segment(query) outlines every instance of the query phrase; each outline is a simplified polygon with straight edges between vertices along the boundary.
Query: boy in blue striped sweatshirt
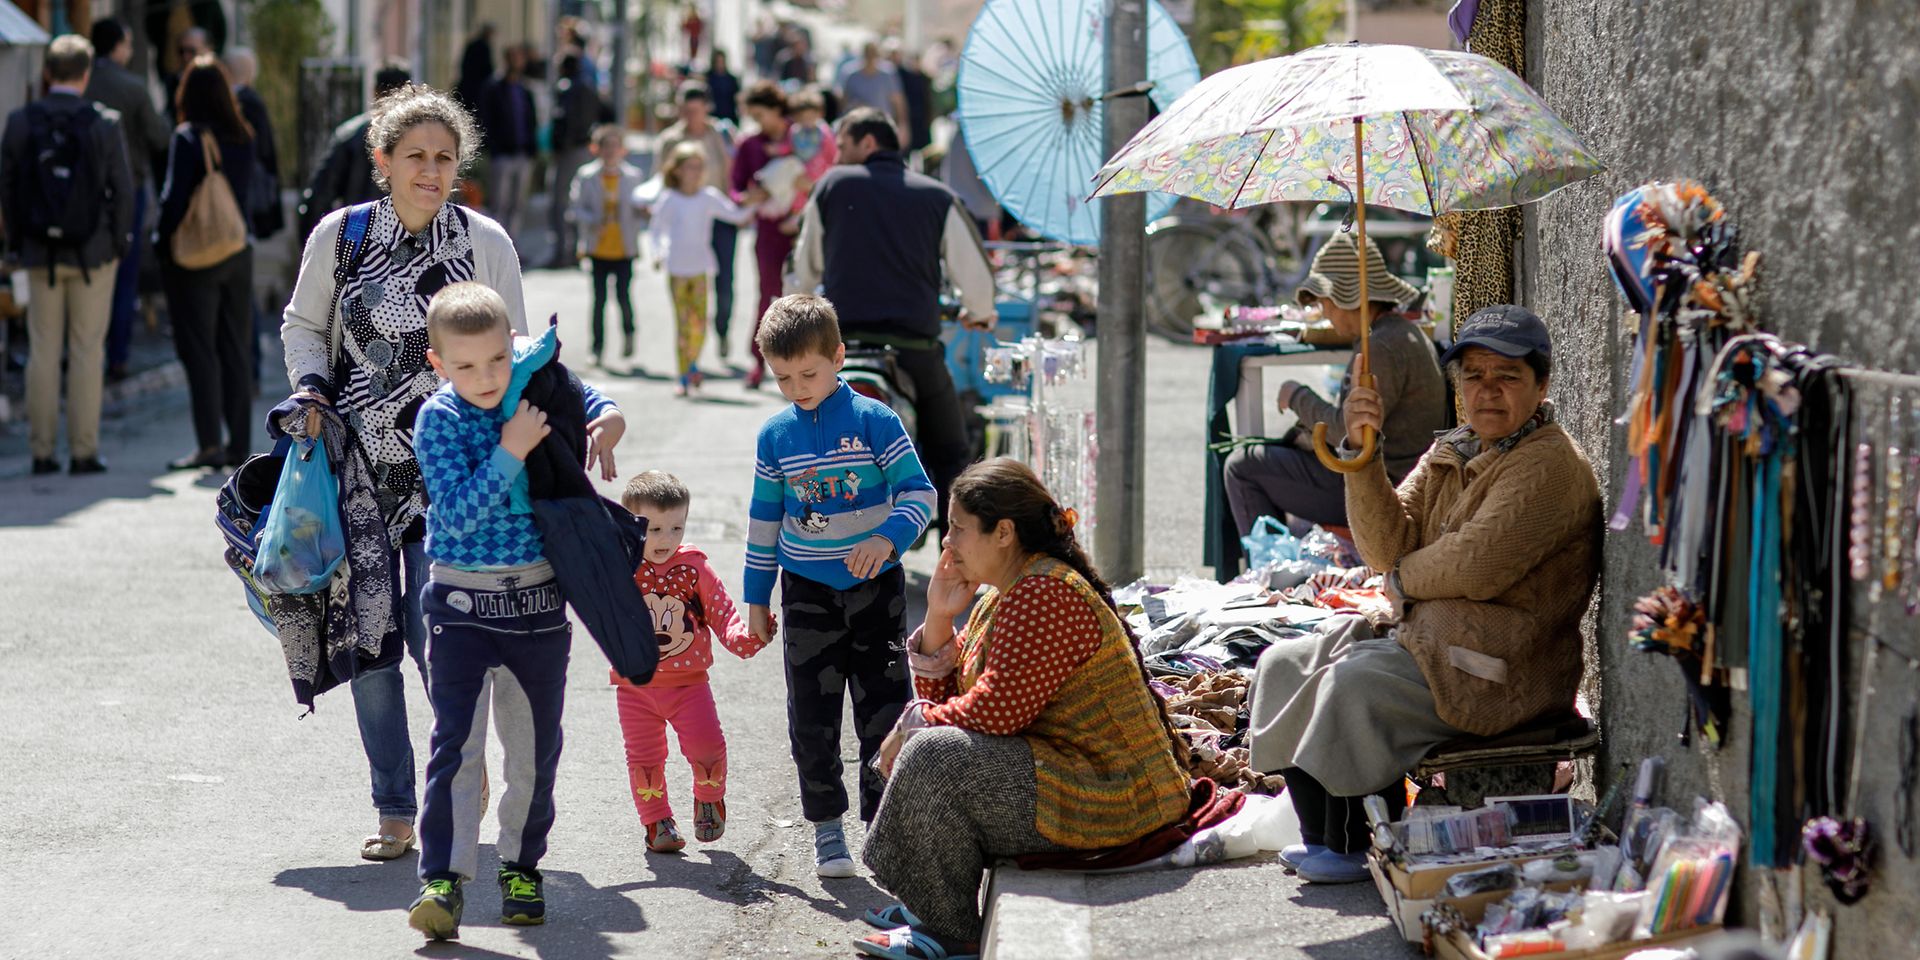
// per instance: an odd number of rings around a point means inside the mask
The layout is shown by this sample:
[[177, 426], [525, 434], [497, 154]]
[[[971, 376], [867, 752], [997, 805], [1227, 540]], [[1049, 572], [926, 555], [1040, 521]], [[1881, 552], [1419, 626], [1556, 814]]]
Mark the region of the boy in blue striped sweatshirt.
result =
[[903, 651], [905, 578], [899, 562], [935, 516], [937, 496], [897, 415], [885, 405], [858, 394], [837, 375], [846, 357], [835, 311], [825, 298], [802, 294], [782, 297], [769, 307], [754, 337], [790, 406], [771, 417], [759, 433], [744, 586], [751, 633], [768, 643], [774, 630], [769, 603], [777, 574], [781, 585], [790, 742], [799, 775], [804, 816], [815, 826], [816, 869], [822, 877], [851, 877], [856, 873], [840, 821], [849, 806], [840, 755], [842, 698], [850, 683], [860, 752], [860, 817], [872, 821], [885, 783], [870, 764], [912, 693]]
[[[522, 925], [544, 923], [543, 881], [538, 868], [554, 818], [553, 783], [561, 746], [561, 720], [571, 636], [561, 593], [532, 512], [526, 457], [553, 431], [546, 413], [519, 398], [533, 372], [557, 359], [553, 328], [537, 339], [513, 340], [504, 299], [483, 284], [461, 281], [437, 292], [427, 309], [428, 360], [447, 383], [425, 400], [417, 419], [414, 446], [430, 502], [425, 549], [433, 564], [422, 602], [428, 629], [428, 694], [435, 714], [419, 827], [421, 893], [409, 907], [409, 925], [435, 940], [456, 937], [463, 907], [461, 884], [475, 876], [485, 785], [484, 752], [489, 715], [505, 750], [505, 792], [499, 805], [498, 872], [503, 922]], [[612, 479], [611, 451], [624, 431], [624, 420], [611, 402], [581, 383], [587, 421], [584, 425], [591, 467], [597, 459], [602, 477]]]

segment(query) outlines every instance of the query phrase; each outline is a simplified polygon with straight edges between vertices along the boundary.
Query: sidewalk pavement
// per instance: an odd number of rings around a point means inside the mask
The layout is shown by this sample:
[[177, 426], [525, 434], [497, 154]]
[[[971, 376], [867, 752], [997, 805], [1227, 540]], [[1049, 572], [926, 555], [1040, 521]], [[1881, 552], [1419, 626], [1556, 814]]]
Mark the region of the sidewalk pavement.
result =
[[[1189, 956], [1220, 960], [1228, 958], [1362, 960], [1419, 956], [1419, 950], [1399, 937], [1372, 883], [1329, 886], [1306, 883], [1284, 869], [1271, 851], [1248, 858], [1200, 868], [1104, 874], [1020, 870], [1007, 864], [992, 871], [987, 896], [987, 929], [982, 946], [982, 960], [1080, 960], [1109, 957]], [[1297, 825], [1289, 823], [1289, 833], [1297, 836]]]

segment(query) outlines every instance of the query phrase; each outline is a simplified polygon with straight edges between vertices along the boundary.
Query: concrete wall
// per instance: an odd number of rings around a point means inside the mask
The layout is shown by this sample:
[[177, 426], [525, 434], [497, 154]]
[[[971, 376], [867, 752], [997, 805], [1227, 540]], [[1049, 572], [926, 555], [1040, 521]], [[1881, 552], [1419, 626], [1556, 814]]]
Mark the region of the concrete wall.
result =
[[[1698, 178], [1729, 208], [1749, 249], [1763, 251], [1764, 325], [1782, 335], [1880, 368], [1920, 370], [1912, 281], [1920, 268], [1920, 2], [1894, 0], [1534, 0], [1529, 18], [1530, 80], [1611, 167], [1609, 173], [1530, 208], [1521, 289], [1554, 327], [1559, 365], [1553, 389], [1567, 422], [1599, 468], [1612, 500], [1620, 488], [1622, 432], [1608, 422], [1624, 404], [1623, 307], [1605, 273], [1598, 235], [1610, 199], [1648, 179]], [[1638, 534], [1611, 535], [1595, 638], [1609, 751], [1598, 766], [1602, 778], [1652, 752], [1669, 756], [1673, 806], [1694, 792], [1717, 796], [1745, 814], [1748, 755], [1747, 715], [1736, 715], [1730, 740], [1718, 754], [1677, 745], [1684, 687], [1673, 662], [1633, 652], [1624, 641], [1632, 601], [1654, 587], [1654, 553]], [[1836, 907], [1810, 874], [1808, 903], [1836, 910], [1835, 957], [1868, 957], [1891, 945], [1911, 949], [1915, 915], [1920, 915], [1920, 865], [1893, 846], [1892, 801], [1898, 721], [1920, 689], [1920, 677], [1882, 658], [1871, 708], [1859, 809], [1882, 837], [1873, 893], [1855, 907]], [[1920, 624], [1889, 604], [1873, 608], [1859, 600], [1854, 625], [1920, 648]], [[1735, 909], [1749, 924], [1759, 921], [1756, 871], [1746, 870]], [[1856, 635], [1850, 650], [1849, 705], [1864, 648]], [[1886, 393], [1869, 390], [1860, 395], [1884, 412]]]

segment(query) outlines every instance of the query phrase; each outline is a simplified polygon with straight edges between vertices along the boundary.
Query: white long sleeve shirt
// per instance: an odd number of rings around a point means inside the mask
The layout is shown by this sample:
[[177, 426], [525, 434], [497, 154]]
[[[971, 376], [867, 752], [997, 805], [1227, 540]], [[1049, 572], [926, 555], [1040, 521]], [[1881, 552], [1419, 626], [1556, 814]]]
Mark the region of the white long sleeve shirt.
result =
[[714, 187], [706, 186], [696, 193], [688, 194], [676, 189], [662, 190], [652, 208], [652, 219], [647, 236], [652, 258], [663, 265], [666, 272], [675, 277], [710, 275], [717, 271], [718, 263], [712, 249], [712, 225], [715, 219], [740, 225], [752, 216], [752, 210], [737, 205]]

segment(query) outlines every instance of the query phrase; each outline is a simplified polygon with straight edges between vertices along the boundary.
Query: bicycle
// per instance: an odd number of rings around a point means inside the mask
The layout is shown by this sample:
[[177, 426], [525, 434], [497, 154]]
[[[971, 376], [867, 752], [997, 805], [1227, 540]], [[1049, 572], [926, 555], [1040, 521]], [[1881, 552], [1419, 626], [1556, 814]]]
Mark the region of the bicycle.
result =
[[1243, 214], [1200, 216], [1176, 212], [1148, 226], [1146, 245], [1146, 322], [1150, 331], [1171, 340], [1191, 343], [1195, 318], [1205, 311], [1231, 305], [1253, 305], [1276, 302], [1287, 286], [1278, 265], [1282, 258], [1265, 225], [1269, 217], [1261, 208]]

